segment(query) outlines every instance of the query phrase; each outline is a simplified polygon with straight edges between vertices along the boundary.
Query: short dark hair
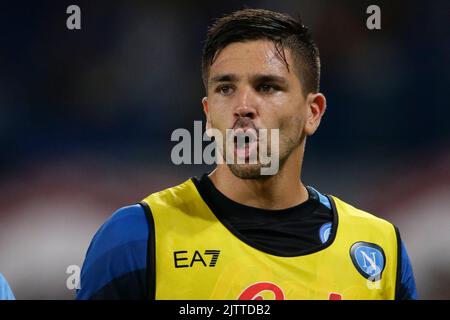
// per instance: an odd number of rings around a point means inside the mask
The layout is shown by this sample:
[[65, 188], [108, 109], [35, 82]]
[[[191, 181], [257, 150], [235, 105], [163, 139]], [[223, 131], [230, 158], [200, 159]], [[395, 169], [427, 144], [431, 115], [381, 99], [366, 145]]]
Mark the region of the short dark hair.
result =
[[303, 25], [300, 19], [297, 21], [288, 15], [268, 10], [260, 9], [243, 9], [224, 16], [216, 20], [208, 30], [202, 53], [202, 76], [205, 87], [207, 89], [209, 70], [219, 52], [228, 45], [235, 42], [241, 42], [264, 39], [271, 40], [275, 45], [277, 52], [283, 60], [289, 71], [289, 67], [283, 50], [287, 48], [291, 50], [302, 87], [305, 95], [311, 92], [318, 92], [320, 79], [320, 62], [319, 51], [313, 40], [307, 27]]

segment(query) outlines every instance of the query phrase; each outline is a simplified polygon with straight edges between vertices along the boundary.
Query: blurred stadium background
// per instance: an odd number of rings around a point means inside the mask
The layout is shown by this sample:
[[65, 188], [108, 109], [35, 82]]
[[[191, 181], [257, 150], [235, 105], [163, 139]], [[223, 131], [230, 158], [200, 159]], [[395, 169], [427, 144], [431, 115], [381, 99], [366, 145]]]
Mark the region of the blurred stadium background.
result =
[[[171, 132], [177, 128], [193, 129], [193, 120], [203, 120], [200, 100], [204, 93], [200, 73], [200, 52], [206, 29], [213, 18], [243, 7], [262, 7], [299, 15], [311, 29], [321, 52], [322, 64], [322, 92], [328, 97], [328, 110], [318, 132], [308, 141], [303, 177], [305, 182], [324, 192], [334, 194], [361, 208], [391, 220], [399, 227], [413, 263], [420, 299], [450, 299], [450, 143], [448, 90], [449, 84], [449, 2], [445, 0], [429, 1], [273, 1], [196, 1], [67, 1], [1, 2], [0, 7], [0, 177], [0, 271], [5, 275], [18, 299], [72, 299], [75, 291], [66, 289], [67, 265], [81, 265], [90, 240], [103, 221], [119, 207], [137, 202], [150, 193], [181, 182], [210, 168], [202, 165], [175, 166], [170, 162]], [[66, 7], [71, 4], [80, 5], [82, 14], [82, 30], [69, 32], [66, 27]], [[366, 28], [366, 7], [371, 4], [379, 4], [382, 15], [382, 30], [370, 31]]]

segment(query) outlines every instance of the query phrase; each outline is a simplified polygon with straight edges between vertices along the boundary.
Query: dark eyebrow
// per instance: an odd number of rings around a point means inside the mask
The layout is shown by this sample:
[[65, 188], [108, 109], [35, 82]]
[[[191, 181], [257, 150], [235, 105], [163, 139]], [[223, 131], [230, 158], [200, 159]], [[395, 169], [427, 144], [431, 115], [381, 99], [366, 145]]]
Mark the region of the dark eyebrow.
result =
[[251, 77], [252, 82], [261, 83], [267, 82], [272, 83], [277, 83], [285, 85], [289, 84], [288, 83], [287, 79], [281, 76], [270, 74], [257, 74]]
[[212, 77], [209, 82], [211, 86], [212, 85], [216, 83], [225, 82], [235, 82], [239, 79], [238, 78], [235, 74], [220, 74], [216, 76]]
[[[254, 83], [265, 83], [263, 82], [277, 83], [281, 85], [287, 85], [288, 83], [287, 79], [281, 76], [276, 75], [272, 74], [256, 74], [252, 76], [251, 77], [251, 81]], [[219, 74], [219, 75], [212, 77], [209, 82], [209, 85], [213, 85], [217, 83], [224, 82], [236, 82], [240, 79], [237, 75], [233, 74]]]

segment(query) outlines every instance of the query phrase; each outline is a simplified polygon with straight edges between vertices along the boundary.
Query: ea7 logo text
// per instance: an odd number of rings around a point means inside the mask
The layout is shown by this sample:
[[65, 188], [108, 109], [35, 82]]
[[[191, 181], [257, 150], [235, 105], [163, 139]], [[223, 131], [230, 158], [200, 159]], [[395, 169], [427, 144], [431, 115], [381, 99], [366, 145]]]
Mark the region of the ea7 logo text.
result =
[[190, 252], [186, 250], [180, 251], [174, 251], [174, 262], [175, 268], [181, 268], [192, 267], [196, 265], [200, 265], [204, 267], [215, 267], [220, 254], [220, 250], [204, 250], [203, 254], [196, 250], [194, 252]]

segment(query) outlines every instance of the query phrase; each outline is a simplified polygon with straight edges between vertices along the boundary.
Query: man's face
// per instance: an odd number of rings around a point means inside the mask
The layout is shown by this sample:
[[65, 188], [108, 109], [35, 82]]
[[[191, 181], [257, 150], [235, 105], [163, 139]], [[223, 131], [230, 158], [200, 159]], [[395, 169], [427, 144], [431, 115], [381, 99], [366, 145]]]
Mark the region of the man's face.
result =
[[[221, 50], [211, 66], [209, 71], [207, 97], [203, 99], [204, 108], [210, 127], [218, 130], [222, 133], [222, 137], [226, 137], [226, 130], [231, 128], [236, 135], [243, 132], [262, 129], [267, 129], [269, 153], [271, 144], [270, 137], [271, 129], [279, 129], [279, 145], [278, 158], [281, 167], [292, 152], [302, 141], [305, 135], [306, 102], [290, 50], [285, 49], [285, 54], [289, 67], [289, 71], [283, 60], [277, 53], [274, 45], [271, 41], [261, 40], [232, 43]], [[234, 153], [234, 159], [242, 157], [248, 160], [253, 153], [257, 154], [261, 152], [257, 134], [254, 139], [244, 145], [235, 143], [226, 147], [224, 138], [222, 153], [225, 160], [230, 152]], [[261, 177], [260, 170], [262, 165], [259, 161], [253, 164], [237, 164], [235, 159], [235, 164], [227, 164], [235, 176], [246, 179], [255, 179]]]

